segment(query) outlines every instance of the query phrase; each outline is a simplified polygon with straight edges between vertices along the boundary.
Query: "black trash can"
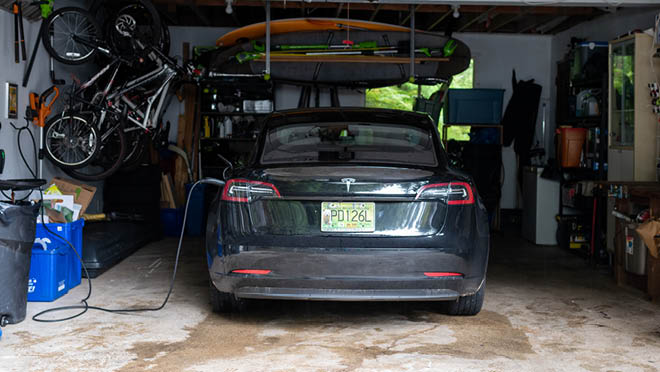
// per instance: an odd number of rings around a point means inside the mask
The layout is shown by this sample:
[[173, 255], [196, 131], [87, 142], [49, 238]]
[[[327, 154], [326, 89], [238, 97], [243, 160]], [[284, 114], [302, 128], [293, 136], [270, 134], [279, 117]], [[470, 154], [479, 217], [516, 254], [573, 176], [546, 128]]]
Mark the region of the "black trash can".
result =
[[13, 204], [0, 201], [0, 326], [18, 323], [24, 320], [26, 315], [28, 282], [32, 247], [35, 239], [36, 227], [36, 218], [39, 212], [40, 203], [17, 202]]

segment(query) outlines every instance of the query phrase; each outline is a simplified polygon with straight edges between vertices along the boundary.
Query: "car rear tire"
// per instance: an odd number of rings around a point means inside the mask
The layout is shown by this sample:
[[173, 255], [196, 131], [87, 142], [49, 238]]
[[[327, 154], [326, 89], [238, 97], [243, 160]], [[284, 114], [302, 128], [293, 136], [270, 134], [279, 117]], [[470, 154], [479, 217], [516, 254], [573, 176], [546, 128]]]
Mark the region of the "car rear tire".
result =
[[214, 285], [210, 280], [209, 282], [210, 295], [210, 299], [212, 310], [216, 313], [226, 313], [239, 312], [245, 309], [245, 304], [244, 300], [237, 299], [234, 295], [230, 293], [220, 292]]
[[459, 297], [456, 301], [449, 302], [445, 304], [446, 306], [442, 311], [448, 315], [469, 316], [473, 316], [479, 313], [482, 307], [484, 299], [485, 291], [485, 282], [481, 287], [475, 294], [466, 296]]

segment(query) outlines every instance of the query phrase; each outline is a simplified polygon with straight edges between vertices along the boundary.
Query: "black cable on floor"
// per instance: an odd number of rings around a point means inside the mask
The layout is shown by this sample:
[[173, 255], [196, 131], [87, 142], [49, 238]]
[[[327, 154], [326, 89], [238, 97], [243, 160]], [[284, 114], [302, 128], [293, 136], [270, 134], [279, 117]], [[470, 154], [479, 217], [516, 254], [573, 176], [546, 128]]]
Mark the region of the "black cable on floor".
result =
[[[194, 183], [188, 195], [184, 212], [184, 217], [176, 254], [174, 267], [167, 295], [160, 306], [152, 308], [107, 309], [102, 307], [88, 305], [88, 301], [92, 294], [92, 283], [89, 273], [80, 253], [73, 245], [72, 243], [55, 232], [49, 229], [47, 225], [44, 221], [43, 196], [43, 191], [39, 189], [41, 205], [40, 209], [42, 225], [46, 231], [65, 242], [75, 253], [85, 273], [88, 283], [88, 290], [87, 294], [81, 301], [81, 305], [64, 306], [47, 309], [36, 314], [31, 319], [38, 322], [47, 322], [49, 323], [67, 321], [78, 317], [84, 314], [89, 310], [95, 310], [113, 313], [130, 313], [154, 311], [158, 311], [164, 308], [168, 301], [172, 293], [176, 277], [187, 217], [189, 204], [193, 190], [201, 183], [209, 181], [201, 180]], [[38, 157], [36, 142], [32, 133], [29, 129], [29, 123], [24, 127], [18, 128], [12, 123], [10, 123], [13, 128], [19, 131], [17, 141], [19, 153], [23, 161], [33, 178], [37, 179]], [[34, 171], [30, 166], [25, 157], [22, 150], [20, 135], [26, 129], [31, 138], [35, 156], [35, 166]], [[81, 310], [79, 313], [65, 318], [51, 319], [40, 319], [39, 317], [45, 314], [66, 310]], [[4, 197], [10, 200], [12, 199], [0, 191]], [[23, 200], [28, 198], [32, 192], [30, 192]]]
[[[193, 191], [203, 181], [201, 180], [194, 183], [189, 193], [186, 203], [181, 233], [179, 239], [173, 272], [170, 282], [169, 290], [164, 300], [160, 306], [152, 308], [107, 309], [102, 307], [92, 306], [87, 303], [92, 293], [92, 283], [89, 274], [80, 254], [70, 242], [59, 235], [53, 232], [44, 223], [43, 225], [48, 232], [65, 241], [75, 252], [82, 266], [87, 278], [88, 284], [88, 292], [85, 298], [81, 300], [81, 305], [64, 306], [47, 309], [36, 314], [31, 319], [38, 322], [60, 322], [76, 318], [84, 314], [89, 310], [95, 310], [113, 313], [129, 313], [158, 311], [164, 308], [168, 301], [172, 293], [176, 277], [180, 255], [187, 217], [189, 204]], [[67, 318], [49, 319], [38, 318], [44, 314], [66, 310], [82, 310], [78, 313]], [[43, 207], [41, 210], [42, 221], [43, 223]], [[42, 200], [43, 202], [43, 192], [40, 190]]]

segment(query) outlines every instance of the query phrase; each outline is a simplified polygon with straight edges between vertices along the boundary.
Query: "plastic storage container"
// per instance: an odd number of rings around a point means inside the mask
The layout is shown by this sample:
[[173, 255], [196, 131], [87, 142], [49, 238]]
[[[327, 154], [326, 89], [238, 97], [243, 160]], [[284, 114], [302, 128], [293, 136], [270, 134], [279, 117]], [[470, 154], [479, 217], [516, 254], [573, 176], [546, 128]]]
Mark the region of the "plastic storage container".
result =
[[161, 210], [160, 214], [162, 227], [164, 235], [169, 236], [179, 236], [183, 227], [183, 208], [172, 209], [174, 208], [166, 208]]
[[439, 102], [433, 100], [422, 98], [416, 98], [414, 104], [413, 111], [418, 112], [427, 113], [437, 124], [442, 106]]
[[646, 263], [647, 247], [640, 235], [637, 233], [636, 229], [638, 225], [634, 223], [629, 224], [625, 230], [626, 234], [625, 239], [626, 239], [625, 250], [625, 270], [631, 273], [639, 275], [646, 275]]
[[[193, 236], [199, 236], [203, 234], [205, 227], [205, 197], [205, 184], [198, 184], [193, 191], [192, 195], [190, 198], [188, 209], [188, 214], [186, 222], [186, 233]], [[186, 194], [189, 195], [193, 184], [186, 184]]]
[[69, 245], [57, 244], [46, 244], [46, 249], [40, 244], [34, 244], [32, 252], [31, 264], [29, 274], [28, 291], [27, 300], [31, 302], [44, 302], [53, 301], [67, 293], [70, 288], [68, 284], [68, 273], [70, 268], [69, 257], [71, 253]]
[[441, 87], [439, 90], [433, 93], [429, 99], [422, 98], [416, 96], [413, 107], [413, 111], [418, 112], [423, 112], [428, 114], [433, 120], [437, 124], [439, 119], [440, 113], [442, 109], [444, 96], [447, 93]]
[[48, 229], [70, 242], [75, 248], [78, 253], [77, 255], [65, 241], [47, 231], [43, 224], [37, 223], [36, 238], [49, 238], [52, 245], [61, 245], [68, 248], [67, 257], [68, 264], [67, 277], [67, 284], [69, 289], [73, 288], [80, 284], [82, 276], [81, 263], [78, 256], [82, 257], [83, 251], [83, 234], [84, 220], [80, 219], [70, 223], [52, 223], [46, 224]]
[[450, 124], [500, 124], [502, 117], [503, 95], [505, 90], [501, 89], [449, 89], [447, 93], [446, 106], [444, 112], [444, 122]]
[[559, 147], [558, 151], [561, 167], [568, 168], [579, 166], [583, 147], [587, 134], [587, 129], [583, 128], [559, 128], [557, 132], [559, 136], [558, 147]]

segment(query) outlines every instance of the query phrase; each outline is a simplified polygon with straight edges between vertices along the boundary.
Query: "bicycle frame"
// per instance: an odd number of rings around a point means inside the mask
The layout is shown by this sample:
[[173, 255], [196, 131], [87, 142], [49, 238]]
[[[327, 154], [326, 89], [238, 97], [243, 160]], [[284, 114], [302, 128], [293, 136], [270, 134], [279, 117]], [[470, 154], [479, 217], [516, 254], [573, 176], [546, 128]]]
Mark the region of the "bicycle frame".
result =
[[[124, 63], [121, 58], [117, 57], [100, 71], [79, 87], [71, 96], [71, 106], [73, 106], [73, 101], [85, 103], [98, 109], [101, 114], [97, 123], [98, 128], [104, 123], [108, 112], [114, 115], [122, 115], [118, 99], [133, 111], [127, 113], [126, 117], [128, 121], [145, 130], [151, 130], [155, 127], [161, 112], [167, 93], [172, 81], [178, 73], [166, 63], [161, 62], [159, 67], [154, 70], [127, 83], [122, 87], [111, 92], [118, 72]], [[125, 95], [135, 89], [150, 83], [161, 77], [164, 77], [162, 82], [153, 94], [147, 98], [147, 106], [144, 112], [138, 109], [140, 105], [135, 103]], [[91, 102], [81, 97], [82, 93], [96, 82], [99, 78], [107, 73], [114, 66], [112, 75], [102, 92], [100, 102]], [[154, 103], [158, 101], [155, 109]]]
[[[127, 83], [124, 87], [110, 94], [107, 98], [108, 102], [113, 102], [118, 98], [130, 108], [133, 112], [127, 115], [128, 120], [138, 126], [146, 130], [149, 130], [155, 127], [161, 112], [167, 93], [172, 81], [178, 74], [169, 65], [163, 64], [158, 68], [147, 74]], [[164, 80], [152, 95], [147, 98], [147, 106], [144, 113], [137, 108], [141, 105], [136, 104], [125, 95], [136, 88], [151, 82], [164, 75]], [[154, 103], [159, 100], [156, 106], [154, 110]], [[132, 113], [137, 114], [137, 119], [132, 114]], [[138, 120], [142, 116], [142, 121]]]

